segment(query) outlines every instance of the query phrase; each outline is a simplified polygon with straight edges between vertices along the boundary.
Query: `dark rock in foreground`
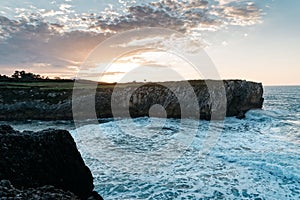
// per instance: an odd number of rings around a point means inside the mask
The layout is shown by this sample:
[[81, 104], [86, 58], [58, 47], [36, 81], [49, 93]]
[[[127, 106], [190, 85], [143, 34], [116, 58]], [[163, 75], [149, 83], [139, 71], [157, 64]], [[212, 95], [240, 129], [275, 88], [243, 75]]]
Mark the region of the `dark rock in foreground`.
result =
[[4, 200], [6, 199], [25, 200], [30, 200], [28, 199], [35, 200], [81, 200], [71, 192], [66, 192], [62, 190], [58, 189], [56, 189], [52, 186], [42, 186], [44, 187], [26, 189], [22, 190], [14, 188], [8, 180], [3, 180], [1, 181], [0, 182], [0, 198]]
[[[4, 88], [0, 89], [0, 120], [72, 120], [73, 118], [80, 119], [102, 118], [121, 117], [136, 117], [149, 116], [149, 110], [152, 105], [159, 104], [164, 106], [168, 118], [193, 117], [209, 120], [212, 119], [222, 119], [226, 116], [236, 116], [239, 118], [243, 118], [248, 110], [253, 109], [262, 108], [263, 102], [263, 88], [261, 83], [250, 82], [239, 80], [227, 80], [223, 81], [205, 80], [195, 80], [186, 82], [182, 81], [176, 82], [150, 83], [130, 83], [118, 85], [96, 85], [97, 83], [86, 84], [83, 88], [79, 88], [73, 91], [72, 89], [51, 89], [35, 87], [36, 88]], [[117, 113], [112, 113], [112, 104], [117, 105], [115, 109]], [[190, 102], [194, 99], [192, 95], [196, 95], [196, 105]], [[127, 115], [129, 109], [131, 115]], [[76, 112], [73, 112], [75, 107]], [[184, 114], [182, 110], [186, 111]]]
[[[68, 131], [60, 130], [51, 130], [51, 129], [38, 132], [30, 132], [26, 131], [22, 133], [14, 130], [10, 126], [2, 125], [0, 129], [0, 180], [9, 180], [13, 186], [19, 189], [25, 189], [42, 187], [48, 185], [54, 186], [56, 189], [60, 189], [65, 191], [69, 191], [73, 193], [81, 199], [87, 199], [93, 195], [93, 178], [91, 172], [85, 164], [80, 154], [72, 137]], [[48, 190], [48, 187], [37, 190]]]

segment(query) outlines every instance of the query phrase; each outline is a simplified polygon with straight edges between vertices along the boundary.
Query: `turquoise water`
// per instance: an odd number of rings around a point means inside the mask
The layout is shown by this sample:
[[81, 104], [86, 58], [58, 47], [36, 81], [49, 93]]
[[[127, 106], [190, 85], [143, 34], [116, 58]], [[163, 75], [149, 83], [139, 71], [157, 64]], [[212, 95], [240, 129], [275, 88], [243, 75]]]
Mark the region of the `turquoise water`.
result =
[[[300, 199], [300, 87], [266, 87], [265, 92], [265, 102], [263, 110], [254, 110], [247, 113], [247, 119], [239, 120], [235, 118], [227, 118], [224, 123], [220, 122], [210, 122], [202, 121], [197, 128], [192, 121], [180, 124], [179, 120], [167, 120], [164, 124], [164, 129], [157, 118], [152, 124], [148, 118], [139, 118], [134, 121], [135, 125], [124, 119], [117, 122], [110, 122], [98, 125], [91, 125], [80, 128], [79, 132], [92, 132], [96, 135], [83, 139], [75, 130], [73, 133], [89, 166], [92, 170], [95, 180], [96, 190], [107, 199]], [[168, 162], [163, 162], [166, 154], [161, 153], [170, 139], [179, 132], [189, 133], [195, 131], [191, 129], [198, 129], [190, 144], [186, 149], [182, 149], [177, 158]], [[103, 145], [99, 140], [99, 125], [101, 129], [101, 133], [106, 135], [114, 148], [121, 149], [121, 153], [115, 150], [104, 152], [99, 145]], [[218, 132], [218, 137], [205, 156], [199, 156], [199, 152], [203, 150], [206, 137], [213, 132]], [[128, 132], [150, 134], [150, 137], [134, 137], [134, 134], [126, 134]], [[158, 153], [156, 159], [150, 160], [145, 159], [154, 151]], [[85, 145], [94, 146], [86, 149]], [[124, 155], [126, 160], [121, 159]]]
[[[51, 126], [69, 129], [74, 137], [79, 149], [95, 178], [94, 182], [96, 190], [106, 199], [258, 199], [300, 199], [300, 87], [266, 87], [264, 96], [265, 101], [263, 110], [254, 110], [247, 113], [246, 119], [227, 118], [224, 122], [212, 122], [202, 121], [198, 124], [191, 120], [185, 120], [183, 124], [178, 120], [169, 119], [165, 121], [159, 119], [139, 118], [132, 121], [125, 119], [121, 119], [97, 125], [88, 125], [75, 129], [69, 122], [55, 122], [51, 124], [42, 122], [35, 122], [30, 125], [22, 123], [13, 125], [19, 130], [28, 129], [41, 129]], [[176, 146], [167, 145], [175, 141]]]

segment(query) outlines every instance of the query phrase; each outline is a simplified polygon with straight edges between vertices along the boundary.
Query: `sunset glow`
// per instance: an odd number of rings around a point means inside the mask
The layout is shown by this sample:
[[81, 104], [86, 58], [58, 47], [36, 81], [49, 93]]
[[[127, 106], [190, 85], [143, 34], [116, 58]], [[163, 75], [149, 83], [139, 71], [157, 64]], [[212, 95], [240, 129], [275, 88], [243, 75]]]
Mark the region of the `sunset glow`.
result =
[[[42, 2], [26, 1], [22, 2], [8, 1], [0, 3], [0, 74], [10, 75], [15, 70], [25, 70], [51, 77], [75, 78], [89, 55], [96, 47], [107, 39], [128, 30], [150, 27], [167, 28], [181, 33], [200, 44], [208, 54], [218, 70], [221, 78], [225, 79], [240, 78], [262, 82], [266, 85], [293, 85], [300, 84], [298, 76], [300, 72], [300, 61], [298, 56], [300, 39], [299, 13], [297, 9], [300, 5], [298, 1], [258, 0], [246, 1], [221, 0], [199, 1], [152, 1], [148, 0], [140, 1], [122, 1], [106, 3], [102, 1], [92, 1], [90, 6], [85, 5], [85, 1], [60, 0], [53, 2]], [[126, 45], [137, 45], [142, 42], [155, 43], [159, 38], [158, 34], [150, 38], [136, 38]], [[137, 67], [134, 61], [115, 68], [122, 68], [122, 72], [126, 73]], [[109, 70], [105, 80], [117, 80], [122, 74], [117, 72]], [[108, 51], [102, 56], [104, 60], [115, 55], [115, 52]], [[125, 48], [120, 41], [120, 48]], [[167, 78], [162, 75], [160, 79]], [[177, 12], [179, 7], [182, 12]], [[151, 79], [149, 76], [144, 79]], [[191, 74], [194, 72], [185, 72]]]

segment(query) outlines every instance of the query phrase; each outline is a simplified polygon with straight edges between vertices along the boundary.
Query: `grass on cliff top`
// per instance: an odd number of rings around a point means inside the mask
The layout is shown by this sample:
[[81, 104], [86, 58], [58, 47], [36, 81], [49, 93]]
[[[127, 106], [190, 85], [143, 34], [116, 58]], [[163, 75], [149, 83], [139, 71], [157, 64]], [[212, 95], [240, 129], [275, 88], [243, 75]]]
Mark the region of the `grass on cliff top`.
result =
[[0, 88], [17, 89], [29, 89], [33, 88], [46, 89], [53, 89], [57, 90], [58, 89], [72, 89], [73, 87], [73, 82], [60, 82], [50, 81], [48, 82], [0, 82]]
[[[72, 90], [74, 86], [74, 82], [68, 81], [48, 81], [46, 82], [0, 82], [0, 89], [5, 89], [3, 88], [10, 89], [32, 89], [37, 88], [41, 90]], [[81, 82], [83, 83], [76, 83], [76, 86], [81, 89], [95, 88], [95, 83], [91, 83], [93, 84], [86, 82], [87, 83]], [[112, 84], [98, 84], [97, 88], [110, 88], [115, 86]]]
[[[31, 89], [50, 90], [72, 90], [74, 86], [74, 82], [72, 81], [60, 81], [52, 80], [50, 81], [25, 82], [1, 81], [0, 82], [0, 89]], [[76, 81], [76, 86], [80, 89], [89, 89], [89, 88], [93, 89], [97, 83], [96, 82], [86, 81], [78, 81], [77, 83]], [[144, 83], [133, 82], [129, 83], [126, 83], [118, 84], [118, 88], [126, 87], [131, 86], [141, 86], [145, 84], [150, 85], [155, 84], [157, 83]], [[111, 83], [98, 83], [97, 88], [100, 89], [107, 89], [115, 87], [115, 84]], [[191, 85], [202, 83], [202, 85], [206, 85], [204, 81], [196, 80], [191, 80], [193, 81], [189, 81]], [[178, 84], [178, 82], [174, 82], [170, 81], [171, 82], [164, 82], [171, 85], [176, 84]]]

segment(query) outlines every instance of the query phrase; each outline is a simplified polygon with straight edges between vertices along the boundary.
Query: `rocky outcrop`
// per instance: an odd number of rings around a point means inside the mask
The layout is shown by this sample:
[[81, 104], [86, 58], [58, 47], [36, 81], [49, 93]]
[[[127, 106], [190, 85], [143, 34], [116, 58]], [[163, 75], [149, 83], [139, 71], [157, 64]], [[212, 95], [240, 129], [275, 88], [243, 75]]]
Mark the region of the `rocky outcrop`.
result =
[[[263, 102], [263, 88], [261, 83], [238, 80], [215, 81], [211, 80], [194, 80], [196, 81], [182, 82], [146, 83], [134, 83], [122, 84], [117, 87], [113, 85], [100, 85], [97, 90], [93, 90], [89, 93], [82, 89], [77, 90], [78, 95], [72, 99], [73, 90], [69, 89], [55, 90], [48, 90], [44, 88], [38, 88], [0, 89], [0, 120], [26, 120], [30, 119], [43, 120], [71, 120], [76, 114], [76, 118], [89, 118], [91, 111], [85, 108], [91, 103], [92, 111], [96, 109], [96, 114], [98, 118], [123, 117], [128, 117], [128, 109], [130, 112], [130, 117], [148, 116], [152, 105], [159, 104], [165, 107], [166, 113], [168, 117], [173, 118], [194, 116], [204, 119], [221, 119], [227, 116], [236, 116], [242, 119], [248, 110], [253, 109], [262, 108]], [[194, 95], [196, 95], [196, 106], [191, 102], [195, 99]], [[116, 112], [112, 112], [112, 104], [117, 106], [113, 107]], [[195, 107], [199, 108], [198, 116], [197, 115]], [[77, 112], [72, 112], [75, 106]], [[192, 88], [194, 94], [190, 90]], [[96, 102], [89, 101], [92, 100]]]
[[71, 102], [72, 94], [72, 89], [54, 90], [48, 90], [41, 87], [37, 87], [33, 88], [0, 88], [0, 119], [5, 121], [10, 120], [60, 120], [72, 120], [72, 106]]
[[[96, 95], [96, 108], [97, 116], [101, 118], [112, 115], [106, 111], [113, 109], [113, 117], [121, 117], [125, 116], [132, 117], [137, 117], [148, 116], [152, 106], [158, 104], [163, 106], [166, 112], [167, 117], [172, 118], [189, 117], [193, 118], [194, 117], [208, 120], [215, 119], [222, 119], [226, 116], [236, 116], [239, 118], [243, 118], [246, 112], [252, 109], [258, 109], [263, 107], [263, 88], [261, 83], [257, 83], [237, 80], [221, 81], [207, 80], [205, 81], [173, 82], [142, 84], [133, 86], [129, 85], [125, 88], [121, 86], [115, 88], [111, 99], [106, 93], [101, 95]], [[87, 104], [88, 100], [83, 98], [84, 102], [77, 103], [78, 106], [82, 106], [82, 110], [86, 109]], [[109, 103], [104, 103], [105, 99], [109, 99]], [[128, 116], [128, 107], [129, 111], [130, 116]], [[129, 99], [128, 94], [131, 94]], [[111, 103], [112, 107], [108, 104]]]
[[[80, 154], [72, 137], [69, 132], [62, 130], [56, 130], [50, 129], [38, 132], [30, 132], [28, 131], [20, 132], [13, 130], [11, 126], [1, 125], [0, 130], [0, 180], [8, 180], [18, 189], [24, 189], [31, 194], [32, 194], [38, 191], [48, 191], [49, 187], [44, 187], [42, 186], [50, 185], [58, 189], [71, 192], [73, 193], [81, 199], [87, 199], [91, 196], [95, 196], [93, 192], [93, 178], [91, 172], [85, 164]], [[37, 188], [39, 187], [43, 187], [36, 190], [26, 190], [30, 188]], [[54, 194], [56, 190], [50, 189]]]
[[81, 200], [71, 192], [66, 192], [62, 190], [58, 189], [56, 189], [52, 186], [45, 186], [37, 188], [23, 189], [18, 189], [14, 188], [8, 180], [4, 180], [0, 181], [0, 198], [3, 200], [9, 199], [20, 200], [29, 200], [27, 199], [36, 200], [53, 200], [57, 199], [62, 200]]
[[261, 83], [250, 82], [244, 81], [225, 81], [226, 94], [227, 104], [227, 116], [235, 116], [238, 118], [244, 118], [246, 112], [252, 109], [262, 109], [264, 100], [263, 95], [263, 87]]

